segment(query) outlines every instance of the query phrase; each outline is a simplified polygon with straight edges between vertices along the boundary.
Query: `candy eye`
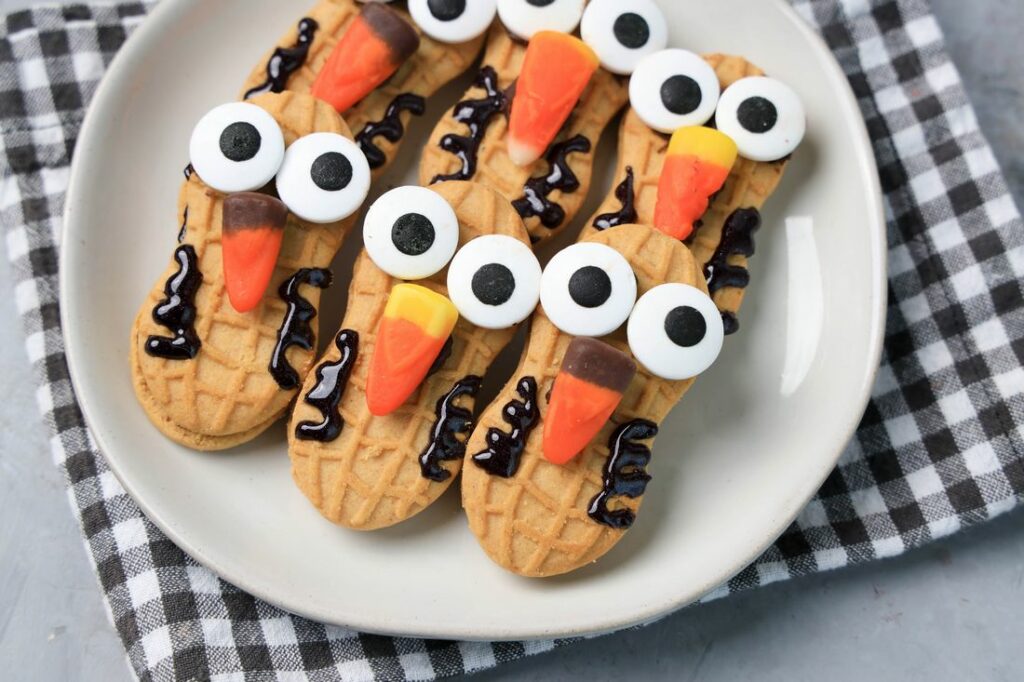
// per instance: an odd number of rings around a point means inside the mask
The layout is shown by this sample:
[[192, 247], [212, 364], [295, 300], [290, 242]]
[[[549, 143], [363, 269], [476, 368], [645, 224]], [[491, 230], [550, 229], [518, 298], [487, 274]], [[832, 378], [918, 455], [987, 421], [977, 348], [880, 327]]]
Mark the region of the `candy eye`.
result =
[[806, 121], [805, 110], [799, 97], [791, 88], [779, 81], [763, 77], [749, 77], [737, 81], [722, 94], [716, 117], [717, 127], [735, 141], [742, 156], [755, 161], [773, 161], [786, 157], [798, 147], [806, 132]]
[[571, 246], [555, 255], [544, 271], [541, 284], [541, 300], [545, 313], [559, 330], [574, 336], [597, 337], [609, 334], [617, 329], [627, 320], [636, 300], [637, 288], [635, 276], [629, 263], [620, 253], [608, 246], [599, 243], [585, 242]]
[[503, 329], [511, 327], [525, 320], [535, 309], [540, 297], [541, 267], [531, 249], [524, 243], [505, 235], [487, 235], [475, 239], [459, 250], [449, 268], [447, 281], [449, 297], [458, 309], [460, 314], [476, 326], [488, 329]]
[[628, 323], [627, 334], [630, 347], [637, 360], [654, 375], [670, 380], [679, 380], [692, 378], [707, 370], [716, 360], [723, 346], [724, 329], [720, 313], [712, 300], [700, 290], [692, 286], [676, 283], [658, 286], [644, 294], [636, 304]]
[[720, 85], [714, 69], [698, 55], [682, 49], [668, 49], [650, 55], [641, 60], [631, 78], [629, 87], [631, 104], [639, 117], [650, 127], [661, 132], [670, 134], [679, 128], [704, 125], [714, 114], [719, 101]]
[[260, 189], [271, 181], [278, 172], [285, 156], [285, 145], [282, 132], [274, 117], [258, 106], [247, 103], [231, 103], [217, 107], [205, 115], [194, 128], [190, 143], [190, 161], [201, 179], [210, 187], [221, 192], [230, 193]]
[[281, 199], [296, 216], [310, 222], [324, 224], [344, 219], [357, 211], [368, 194], [371, 176], [369, 166], [360, 148], [348, 138], [332, 133], [315, 133], [296, 140], [288, 149], [276, 183], [278, 193]]
[[412, 186], [395, 188], [381, 196], [368, 210], [364, 225], [364, 245], [370, 257], [379, 268], [393, 277], [404, 280], [418, 280], [427, 278], [441, 271], [455, 254], [459, 239], [459, 221], [451, 205], [437, 193], [429, 189]]
[[497, 12], [506, 28], [513, 34], [522, 39], [528, 40], [539, 31], [555, 31], [563, 33], [572, 33], [579, 24], [584, 10], [585, 0], [497, 0]]
[[409, 13], [418, 26], [430, 37], [445, 43], [459, 43], [469, 41], [483, 34], [492, 22], [497, 10], [497, 0], [410, 0], [408, 4]]
[[625, 75], [633, 73], [639, 63], [645, 56], [666, 48], [668, 43], [667, 22], [662, 12], [652, 0], [591, 0], [584, 13], [580, 27], [583, 40], [597, 53], [604, 68], [614, 73]]

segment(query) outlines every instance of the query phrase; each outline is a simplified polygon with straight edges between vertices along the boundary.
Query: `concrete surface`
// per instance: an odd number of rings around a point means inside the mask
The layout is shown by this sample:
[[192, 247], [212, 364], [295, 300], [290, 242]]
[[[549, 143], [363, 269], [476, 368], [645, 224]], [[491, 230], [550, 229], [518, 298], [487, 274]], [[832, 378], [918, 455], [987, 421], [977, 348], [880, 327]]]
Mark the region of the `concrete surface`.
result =
[[[588, 642], [478, 675], [476, 679], [492, 681], [521, 679], [660, 680], [860, 681], [989, 680], [996, 682], [1024, 679], [1020, 642], [1024, 641], [1024, 514], [1019, 513], [895, 560], [782, 584], [685, 611], [651, 627]], [[116, 682], [131, 679], [122, 648], [106, 617], [100, 594], [54, 465], [30, 388], [31, 377], [11, 296], [0, 296], [0, 376], [15, 396], [0, 407], [0, 667], [2, 679]], [[1017, 34], [1024, 23], [1024, 4], [1017, 0], [931, 0], [996, 153], [1005, 168], [1019, 205], [1024, 197], [1024, 138], [1019, 113], [1024, 109], [1024, 54]], [[10, 292], [11, 270], [5, 257], [0, 258], [0, 292]], [[32, 4], [32, 0], [0, 0], [0, 12]]]

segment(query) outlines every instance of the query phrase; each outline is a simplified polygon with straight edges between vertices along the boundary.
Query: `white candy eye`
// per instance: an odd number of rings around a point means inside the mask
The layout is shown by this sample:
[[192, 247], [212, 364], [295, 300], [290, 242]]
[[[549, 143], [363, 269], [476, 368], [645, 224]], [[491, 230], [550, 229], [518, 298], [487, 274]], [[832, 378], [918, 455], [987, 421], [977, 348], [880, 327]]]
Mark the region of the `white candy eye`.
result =
[[483, 34], [491, 24], [497, 11], [497, 0], [409, 0], [408, 7], [409, 12], [416, 24], [430, 37], [445, 43], [460, 43], [469, 41]]
[[666, 48], [669, 36], [665, 17], [653, 0], [591, 0], [584, 13], [580, 27], [583, 40], [597, 53], [604, 68], [614, 73], [625, 75], [633, 73], [640, 61], [646, 56]]
[[720, 313], [712, 300], [700, 290], [689, 285], [675, 283], [658, 286], [644, 294], [637, 303], [630, 317], [627, 332], [630, 348], [638, 361], [654, 375], [670, 380], [689, 379], [702, 373], [714, 363], [721, 351], [724, 339], [724, 328]]
[[806, 114], [800, 98], [791, 88], [779, 81], [763, 77], [749, 77], [737, 81], [724, 92], [719, 103], [716, 118], [717, 127], [736, 142], [741, 156], [756, 161], [775, 161], [788, 156], [799, 146], [806, 132]]
[[217, 107], [205, 115], [194, 128], [190, 143], [190, 161], [203, 182], [215, 190], [226, 193], [250, 191], [262, 188], [272, 180], [280, 168], [285, 155], [285, 145], [282, 132], [274, 117], [258, 106], [247, 103], [231, 103]]
[[565, 33], [573, 33], [579, 24], [584, 10], [585, 0], [497, 0], [497, 11], [505, 27], [514, 35], [527, 41], [538, 32], [547, 30]]
[[357, 211], [364, 201], [369, 191], [371, 174], [367, 161], [359, 146], [344, 136], [332, 133], [315, 133], [296, 140], [288, 149], [276, 182], [279, 197], [296, 216], [310, 222], [324, 224], [344, 219]]
[[459, 239], [459, 222], [453, 208], [444, 198], [430, 189], [412, 186], [395, 188], [381, 196], [368, 210], [364, 224], [364, 245], [370, 257], [379, 268], [393, 277], [404, 280], [418, 280], [427, 278], [441, 271], [455, 254]]
[[545, 313], [556, 327], [568, 334], [576, 336], [595, 337], [607, 335], [619, 328], [628, 318], [637, 298], [637, 283], [631, 267], [625, 257], [607, 245], [590, 242], [584, 242], [568, 247], [554, 256], [544, 271], [541, 286], [541, 300]]
[[631, 104], [639, 117], [650, 127], [661, 132], [670, 134], [679, 128], [704, 125], [714, 114], [719, 101], [720, 85], [714, 69], [697, 54], [682, 49], [668, 49], [650, 55], [641, 60], [632, 76], [629, 87]]
[[506, 235], [486, 235], [473, 240], [457, 252], [449, 267], [447, 281], [449, 297], [458, 309], [461, 316], [477, 326], [488, 329], [505, 329], [520, 323], [532, 314], [540, 298], [541, 267], [531, 249], [524, 243]]

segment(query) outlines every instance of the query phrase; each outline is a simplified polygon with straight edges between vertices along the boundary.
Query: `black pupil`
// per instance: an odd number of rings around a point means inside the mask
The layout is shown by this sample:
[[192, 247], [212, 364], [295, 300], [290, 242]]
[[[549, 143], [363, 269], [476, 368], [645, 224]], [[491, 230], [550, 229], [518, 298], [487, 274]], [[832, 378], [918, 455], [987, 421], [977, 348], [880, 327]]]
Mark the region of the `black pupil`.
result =
[[737, 113], [737, 118], [742, 127], [752, 133], [760, 134], [768, 132], [774, 128], [778, 120], [778, 110], [772, 102], [762, 97], [751, 97], [740, 104]]
[[538, 7], [545, 7], [553, 4], [554, 0], [527, 0], [527, 3], [533, 6]]
[[477, 299], [486, 305], [499, 306], [509, 301], [515, 290], [515, 279], [509, 268], [504, 265], [496, 263], [492, 263], [483, 266], [475, 273], [472, 279], [472, 290]]
[[690, 348], [696, 346], [705, 338], [707, 331], [707, 323], [703, 315], [695, 308], [688, 306], [680, 306], [670, 311], [665, 320], [665, 331], [669, 338], [675, 345], [685, 348]]
[[220, 137], [220, 148], [224, 156], [233, 162], [242, 162], [250, 160], [257, 155], [261, 147], [261, 135], [255, 126], [246, 122], [235, 122], [225, 128]]
[[441, 21], [452, 21], [462, 16], [466, 9], [466, 0], [428, 0], [428, 7], [432, 15], [437, 19]]
[[661, 98], [664, 105], [672, 114], [683, 115], [690, 114], [698, 108], [702, 101], [702, 94], [700, 86], [693, 78], [683, 75], [675, 75], [666, 80], [661, 87]]
[[568, 287], [571, 298], [580, 306], [591, 309], [601, 307], [612, 295], [612, 283], [607, 273], [599, 267], [593, 266], [586, 266], [576, 271], [570, 279]]
[[619, 16], [616, 20], [613, 27], [614, 34], [619, 43], [630, 49], [638, 49], [646, 45], [650, 37], [650, 29], [646, 20], [641, 16], [635, 13], [626, 13]]
[[319, 188], [325, 191], [339, 191], [348, 186], [352, 179], [353, 171], [351, 163], [345, 155], [337, 152], [328, 152], [317, 158], [312, 165], [310, 173], [313, 181]]
[[426, 216], [416, 213], [411, 213], [401, 216], [394, 224], [392, 230], [392, 240], [396, 248], [405, 255], [414, 256], [421, 255], [430, 249], [435, 240], [435, 232], [433, 224]]

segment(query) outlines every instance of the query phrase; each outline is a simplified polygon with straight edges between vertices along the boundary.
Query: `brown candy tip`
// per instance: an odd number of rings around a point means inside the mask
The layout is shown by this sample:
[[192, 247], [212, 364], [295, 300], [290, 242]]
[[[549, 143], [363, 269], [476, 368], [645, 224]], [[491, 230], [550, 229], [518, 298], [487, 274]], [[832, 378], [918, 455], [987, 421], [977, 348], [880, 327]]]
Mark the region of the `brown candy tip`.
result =
[[636, 373], [638, 367], [631, 357], [607, 344], [596, 339], [579, 337], [572, 340], [566, 352], [562, 365], [562, 371], [595, 385], [621, 393], [625, 392]]

